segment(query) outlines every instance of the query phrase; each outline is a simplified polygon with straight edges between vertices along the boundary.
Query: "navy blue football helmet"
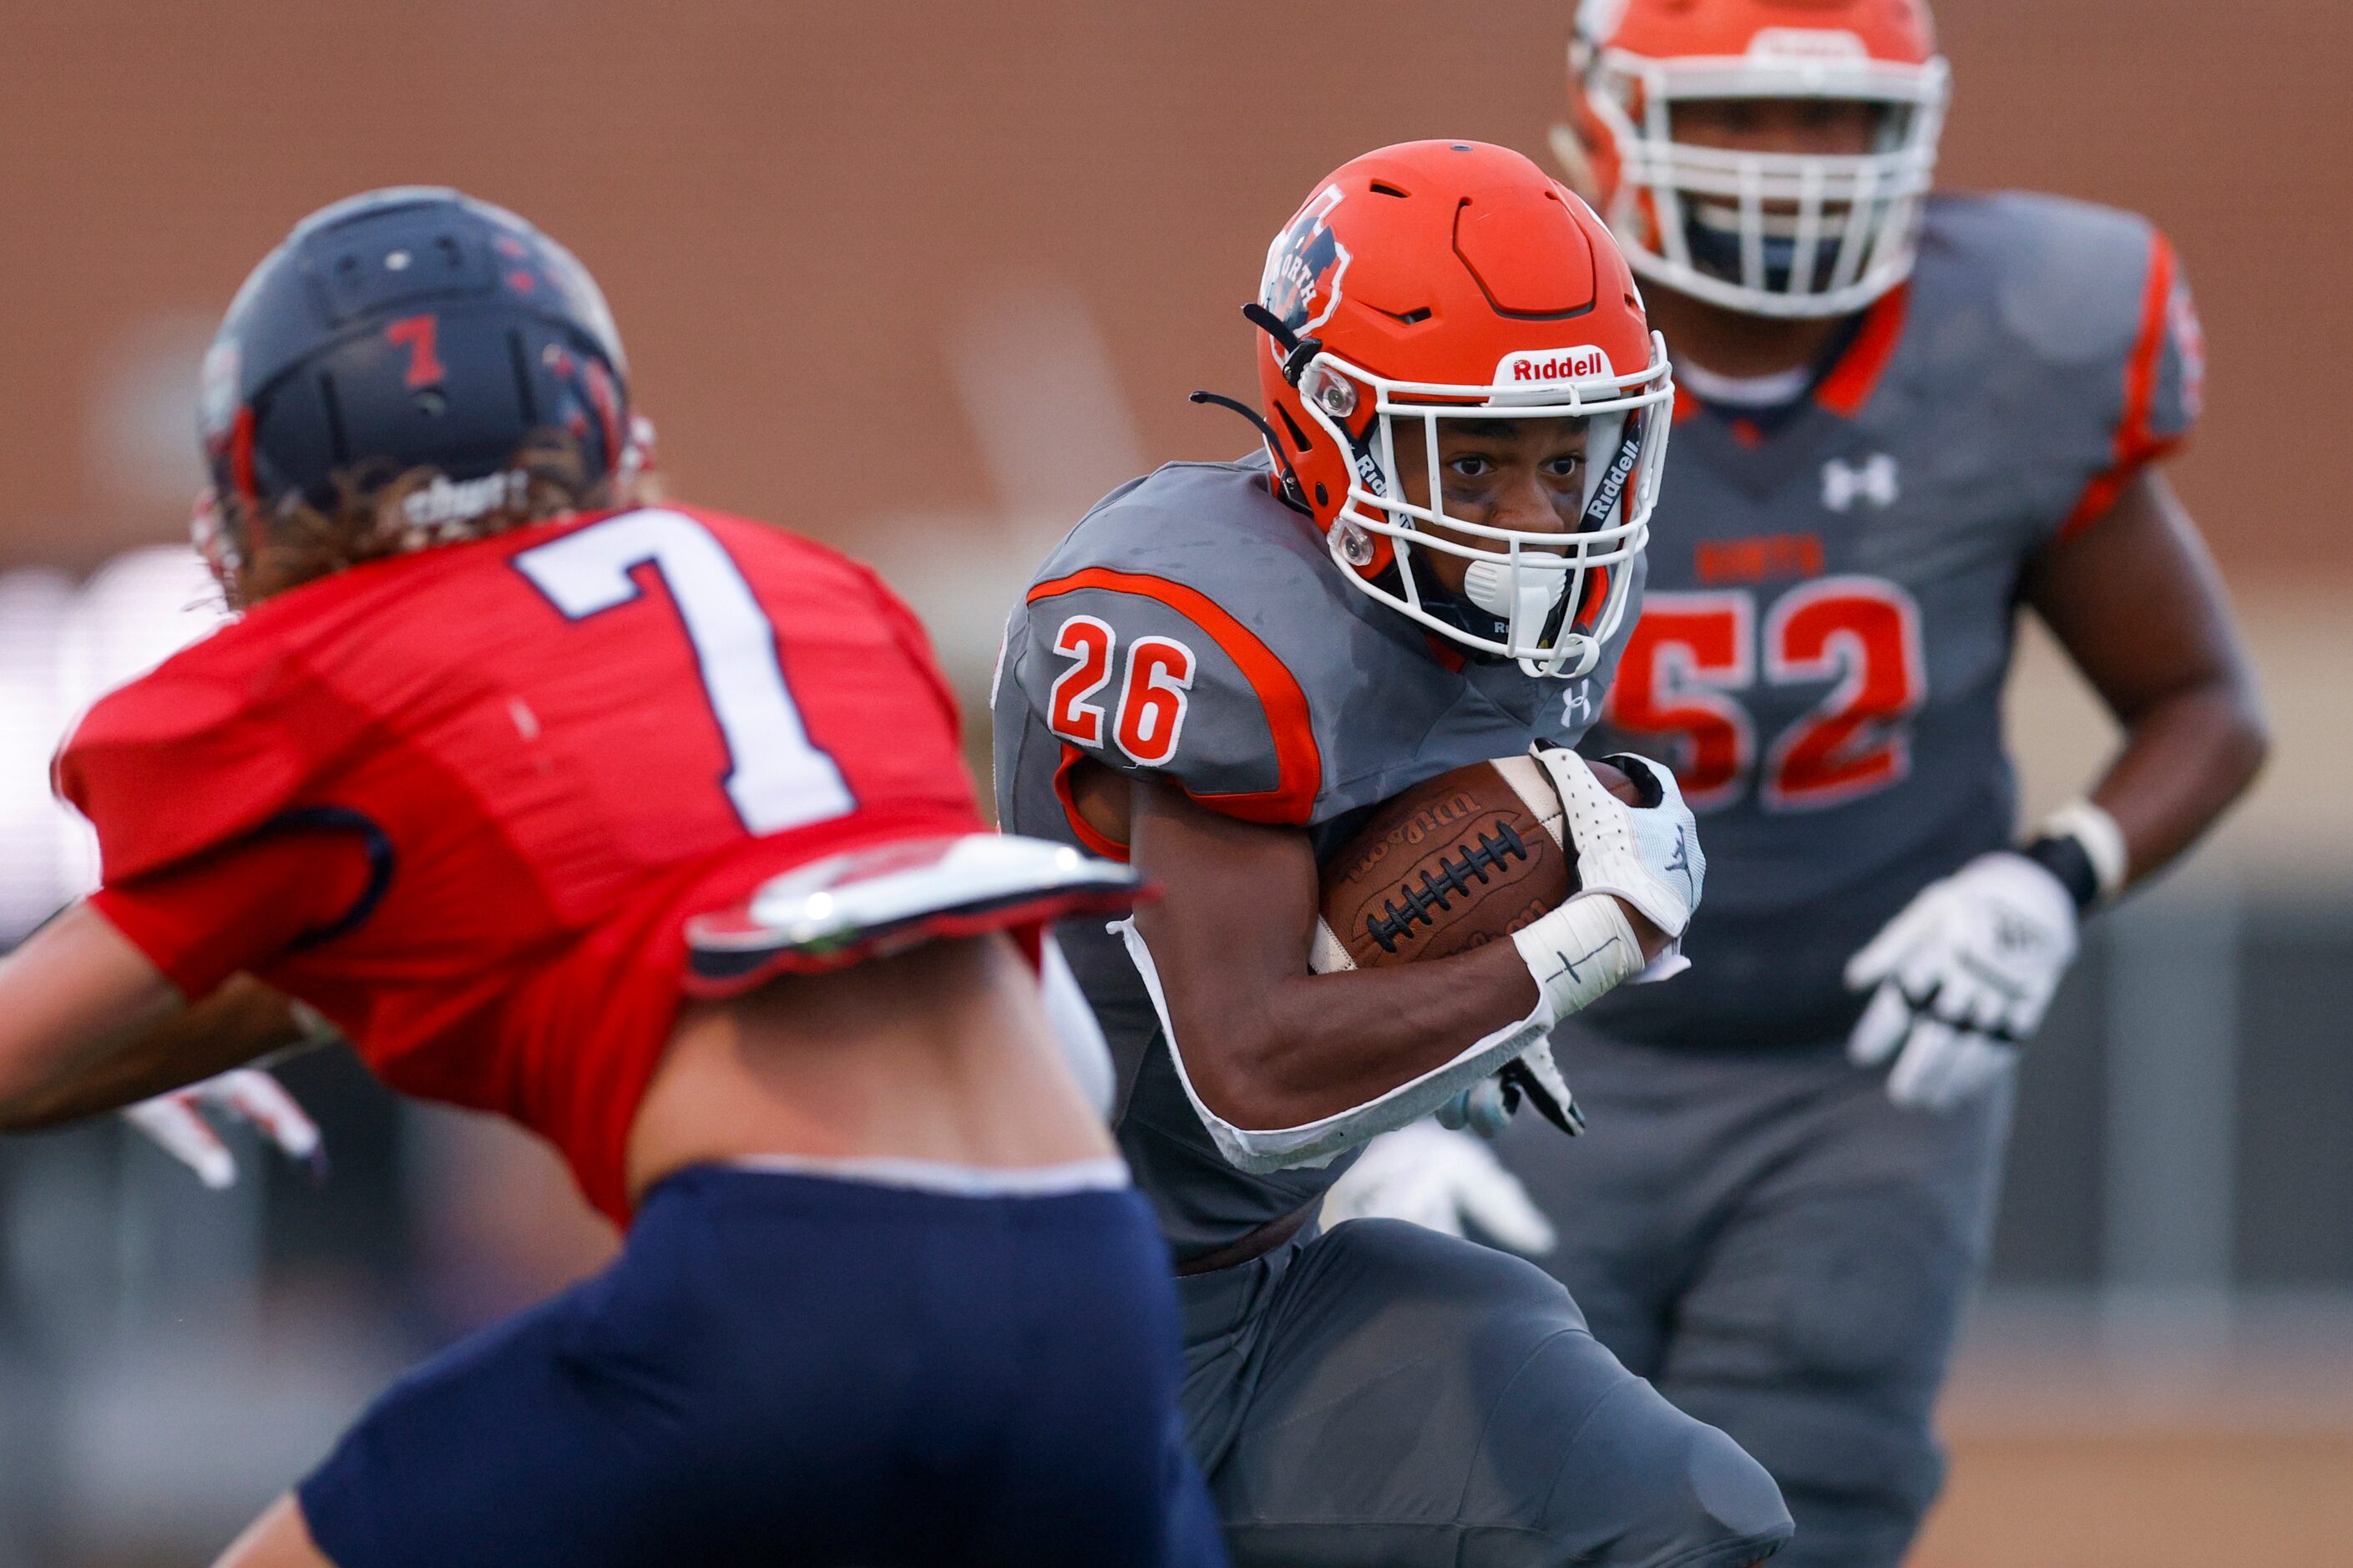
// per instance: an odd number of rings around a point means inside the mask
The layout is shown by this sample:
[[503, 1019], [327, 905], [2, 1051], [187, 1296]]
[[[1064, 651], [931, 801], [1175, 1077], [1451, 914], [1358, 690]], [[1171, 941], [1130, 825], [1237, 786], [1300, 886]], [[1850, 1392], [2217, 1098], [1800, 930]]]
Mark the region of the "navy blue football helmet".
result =
[[366, 192], [305, 217], [240, 288], [204, 362], [200, 426], [220, 510], [210, 537], [197, 540], [226, 581], [259, 543], [254, 532], [300, 501], [330, 515], [354, 485], [427, 468], [438, 471], [429, 541], [464, 536], [464, 524], [522, 491], [514, 459], [528, 444], [557, 437], [577, 453], [584, 490], [621, 469], [631, 426], [624, 353], [603, 294], [572, 254], [512, 213], [448, 189], [408, 187]]

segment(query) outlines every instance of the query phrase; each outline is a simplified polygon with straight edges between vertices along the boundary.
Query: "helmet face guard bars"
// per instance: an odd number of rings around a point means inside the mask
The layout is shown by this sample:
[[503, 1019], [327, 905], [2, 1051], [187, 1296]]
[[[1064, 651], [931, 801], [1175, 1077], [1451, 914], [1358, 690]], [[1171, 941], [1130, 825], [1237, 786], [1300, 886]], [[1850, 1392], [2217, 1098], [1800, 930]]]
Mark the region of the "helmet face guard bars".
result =
[[[1914, 65], [1869, 58], [1781, 59], [1770, 56], [1659, 59], [1573, 44], [1572, 59], [1593, 112], [1615, 141], [1623, 166], [1608, 216], [1632, 268], [1645, 278], [1706, 301], [1746, 313], [1784, 318], [1827, 317], [1861, 310], [1906, 279], [1915, 262], [1920, 205], [1931, 187], [1950, 81], [1942, 58]], [[1888, 117], [1881, 148], [1849, 156], [1737, 152], [1678, 142], [1672, 123], [1677, 105], [1732, 100], [1842, 100], [1882, 109]], [[1722, 240], [1695, 255], [1694, 232]]]
[[[1515, 659], [1527, 674], [1573, 679], [1589, 673], [1625, 617], [1634, 578], [1627, 568], [1645, 548], [1672, 424], [1673, 388], [1663, 341], [1652, 333], [1650, 363], [1632, 374], [1614, 375], [1605, 362], [1582, 378], [1526, 384], [1461, 384], [1391, 381], [1324, 352], [1315, 352], [1298, 374], [1303, 404], [1327, 437], [1356, 457], [1346, 496], [1326, 537], [1333, 558], [1356, 587], [1435, 634], [1489, 656]], [[1574, 526], [1549, 531], [1503, 529], [1466, 520], [1446, 510], [1439, 425], [1450, 420], [1576, 420], [1586, 432], [1583, 505]], [[1462, 596], [1502, 625], [1502, 637], [1483, 637], [1432, 612], [1413, 566], [1417, 549], [1466, 561]], [[1426, 505], [1409, 501], [1398, 460], [1401, 439], [1419, 442], [1430, 489]], [[1375, 422], [1361, 443], [1342, 426], [1367, 393], [1375, 399]], [[1398, 570], [1367, 577], [1378, 538], [1389, 542]]]

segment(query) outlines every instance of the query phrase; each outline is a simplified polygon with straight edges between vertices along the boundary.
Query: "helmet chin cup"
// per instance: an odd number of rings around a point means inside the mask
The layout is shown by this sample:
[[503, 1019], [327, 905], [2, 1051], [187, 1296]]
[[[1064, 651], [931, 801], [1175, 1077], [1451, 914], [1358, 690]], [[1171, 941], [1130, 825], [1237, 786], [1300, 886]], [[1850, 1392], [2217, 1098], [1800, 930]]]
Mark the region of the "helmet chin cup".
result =
[[1547, 571], [1535, 565], [1485, 557], [1470, 563], [1465, 570], [1463, 594], [1472, 604], [1491, 615], [1521, 626], [1542, 626], [1562, 597], [1566, 577], [1563, 570]]

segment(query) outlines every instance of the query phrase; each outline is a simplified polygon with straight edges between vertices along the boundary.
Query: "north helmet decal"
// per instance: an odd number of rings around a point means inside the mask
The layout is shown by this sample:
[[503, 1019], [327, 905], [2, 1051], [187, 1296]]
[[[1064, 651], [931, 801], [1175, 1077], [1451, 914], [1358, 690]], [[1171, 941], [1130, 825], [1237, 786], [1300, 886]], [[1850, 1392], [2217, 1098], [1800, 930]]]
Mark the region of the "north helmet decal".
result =
[[1340, 300], [1342, 281], [1351, 257], [1329, 225], [1330, 215], [1344, 197], [1340, 186], [1333, 184], [1312, 199], [1270, 246], [1259, 302], [1296, 335], [1308, 335], [1328, 320]]

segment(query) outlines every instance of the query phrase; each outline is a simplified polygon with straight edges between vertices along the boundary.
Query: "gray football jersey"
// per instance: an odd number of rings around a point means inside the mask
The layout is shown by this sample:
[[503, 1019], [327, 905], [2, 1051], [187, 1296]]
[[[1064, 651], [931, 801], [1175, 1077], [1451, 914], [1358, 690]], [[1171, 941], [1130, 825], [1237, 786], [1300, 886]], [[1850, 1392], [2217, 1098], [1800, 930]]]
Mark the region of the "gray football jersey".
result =
[[2016, 801], [1998, 713], [2022, 569], [2037, 552], [2098, 520], [2126, 477], [2185, 434], [2196, 413], [2202, 366], [2196, 317], [2167, 243], [2139, 217], [2051, 197], [2005, 195], [1932, 201], [1915, 278], [1873, 310], [1806, 401], [1767, 417], [1683, 404], [1650, 542], [1650, 595], [1603, 718], [1586, 747], [1640, 751], [1672, 762], [1696, 810], [1710, 865], [1705, 897], [1685, 946], [1695, 967], [1672, 984], [1621, 990], [1587, 1015], [1595, 1025], [1650, 1043], [1791, 1045], [1842, 1035], [1861, 1005], [1841, 984], [1844, 962], [1926, 884], [2013, 837]]
[[[992, 692], [997, 800], [1006, 828], [1124, 856], [1077, 819], [1060, 785], [1077, 758], [1172, 781], [1202, 804], [1241, 819], [1307, 828], [1321, 857], [1336, 849], [1370, 808], [1429, 777], [1471, 763], [1523, 752], [1534, 742], [1573, 746], [1595, 718], [1627, 633], [1613, 637], [1590, 676], [1572, 681], [1528, 677], [1514, 663], [1466, 662], [1345, 582], [1314, 525], [1273, 498], [1261, 453], [1237, 463], [1174, 463], [1114, 492], [1093, 509], [1047, 561], [1009, 622]], [[1124, 946], [1097, 921], [1068, 921], [1060, 938], [1108, 1037], [1121, 1079], [1117, 1126], [1123, 1147], [1180, 1259], [1221, 1247], [1314, 1199], [1350, 1163], [1259, 1175], [1238, 1171], [1220, 1157], [1176, 1078], [1149, 997]]]

